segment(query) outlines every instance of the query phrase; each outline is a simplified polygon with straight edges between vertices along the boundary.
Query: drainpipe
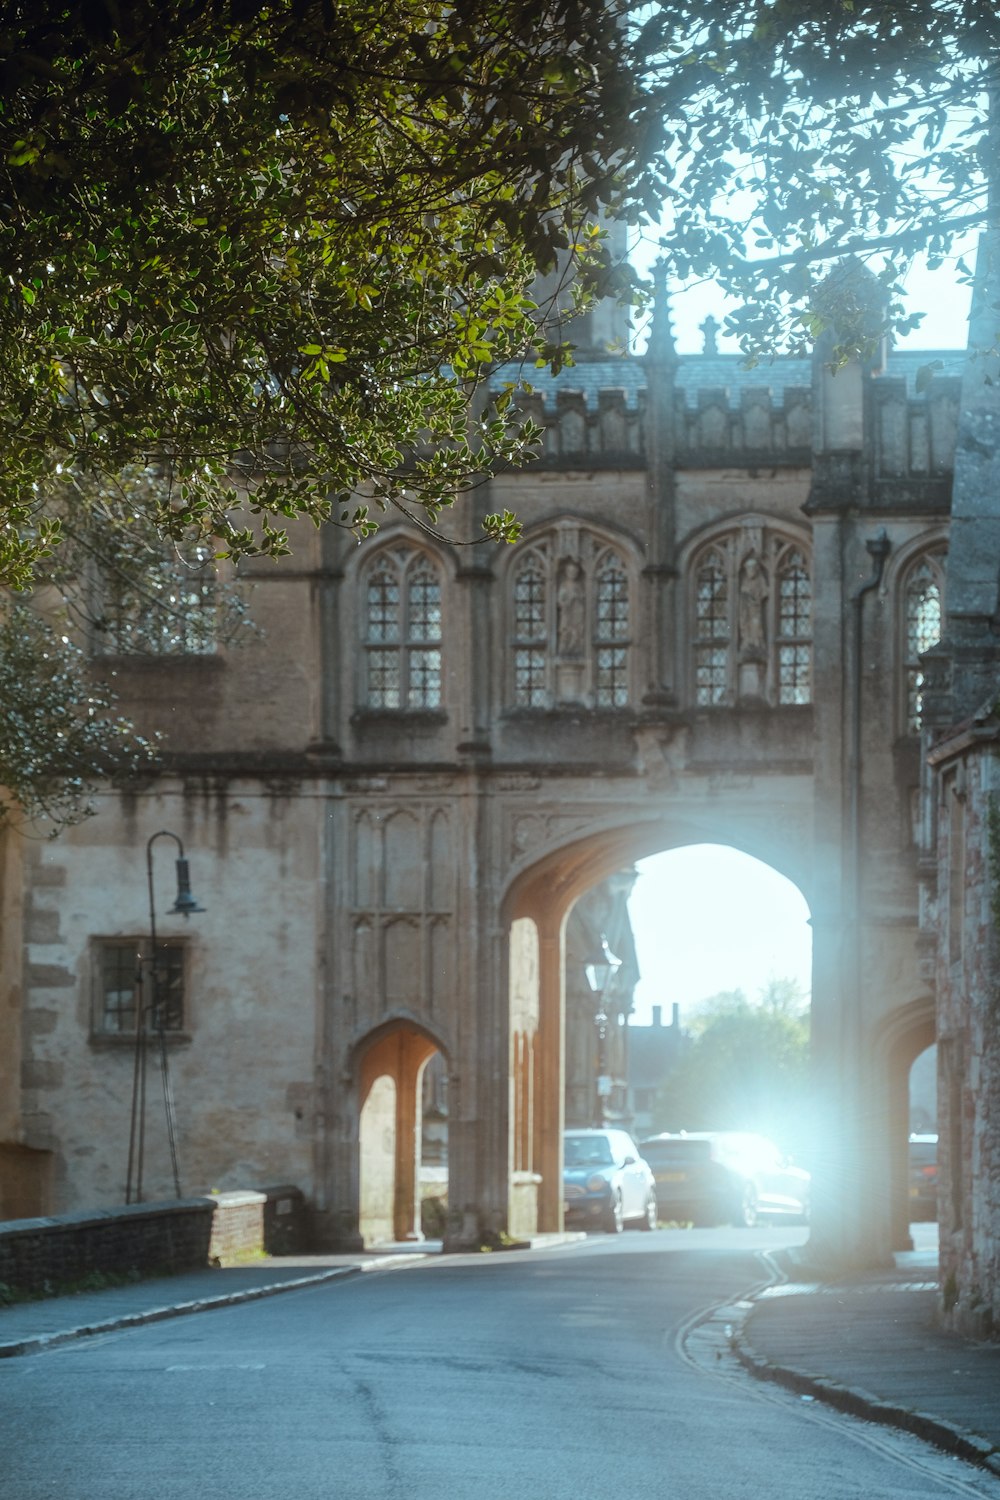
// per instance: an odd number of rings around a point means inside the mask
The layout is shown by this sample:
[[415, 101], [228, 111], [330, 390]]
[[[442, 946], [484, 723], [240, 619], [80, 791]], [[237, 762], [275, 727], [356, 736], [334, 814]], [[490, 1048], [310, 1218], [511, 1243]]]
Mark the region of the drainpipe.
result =
[[[852, 884], [850, 911], [851, 938], [853, 947], [848, 971], [853, 975], [852, 1005], [843, 1009], [844, 1049], [842, 1056], [860, 1060], [860, 1020], [863, 971], [861, 935], [861, 888], [862, 870], [861, 837], [862, 733], [863, 610], [865, 597], [880, 586], [891, 544], [883, 527], [874, 537], [866, 541], [866, 548], [872, 559], [872, 573], [852, 595], [853, 617], [850, 762], [849, 767], [848, 867]], [[869, 1220], [867, 1210], [862, 1206], [862, 1218]], [[860, 1225], [855, 1225], [855, 1235], [863, 1234]], [[864, 1096], [855, 1094], [856, 1107]]]
[[891, 544], [884, 527], [875, 536], [866, 541], [866, 548], [873, 561], [871, 576], [852, 595], [853, 611], [852, 686], [851, 718], [852, 728], [849, 779], [849, 824], [854, 882], [853, 912], [856, 919], [860, 911], [860, 802], [862, 745], [861, 722], [862, 680], [862, 637], [863, 604], [865, 596], [880, 586]]

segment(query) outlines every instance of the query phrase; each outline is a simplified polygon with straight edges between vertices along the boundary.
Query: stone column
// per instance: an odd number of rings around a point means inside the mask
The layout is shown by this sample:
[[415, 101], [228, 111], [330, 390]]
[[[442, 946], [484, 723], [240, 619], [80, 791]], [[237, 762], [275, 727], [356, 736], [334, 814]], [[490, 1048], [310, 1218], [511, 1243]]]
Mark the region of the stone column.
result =
[[538, 1063], [535, 1081], [535, 1121], [534, 1168], [541, 1177], [538, 1192], [538, 1227], [541, 1232], [559, 1232], [563, 1227], [562, 1141], [564, 1123], [564, 1074], [565, 1028], [563, 995], [564, 977], [563, 923], [547, 913], [539, 927], [539, 1008]]

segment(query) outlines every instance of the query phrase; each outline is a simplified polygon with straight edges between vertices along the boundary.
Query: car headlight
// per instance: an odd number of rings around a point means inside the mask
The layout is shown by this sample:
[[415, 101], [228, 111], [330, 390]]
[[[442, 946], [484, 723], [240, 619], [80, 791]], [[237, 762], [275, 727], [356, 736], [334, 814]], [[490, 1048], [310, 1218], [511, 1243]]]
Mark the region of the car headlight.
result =
[[601, 1175], [596, 1175], [589, 1177], [586, 1183], [586, 1190], [592, 1193], [607, 1192], [609, 1185], [606, 1179]]

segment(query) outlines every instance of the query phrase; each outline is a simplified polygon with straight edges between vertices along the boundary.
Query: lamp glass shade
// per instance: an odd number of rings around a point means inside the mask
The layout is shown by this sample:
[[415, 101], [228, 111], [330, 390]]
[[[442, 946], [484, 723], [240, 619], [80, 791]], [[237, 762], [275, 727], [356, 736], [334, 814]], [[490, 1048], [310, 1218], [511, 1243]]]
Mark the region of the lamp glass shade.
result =
[[606, 939], [602, 936], [600, 954], [590, 958], [584, 966], [584, 971], [591, 990], [596, 994], [602, 994], [621, 965], [621, 960], [610, 951]]

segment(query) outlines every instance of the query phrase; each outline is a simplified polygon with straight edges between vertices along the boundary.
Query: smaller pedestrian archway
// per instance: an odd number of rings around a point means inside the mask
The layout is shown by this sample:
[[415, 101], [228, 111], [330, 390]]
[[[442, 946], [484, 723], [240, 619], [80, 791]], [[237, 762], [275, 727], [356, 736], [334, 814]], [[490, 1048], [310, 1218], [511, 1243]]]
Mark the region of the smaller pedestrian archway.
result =
[[[422, 1098], [425, 1071], [433, 1058], [444, 1055], [438, 1041], [412, 1021], [391, 1022], [363, 1042], [359, 1051], [359, 1229], [364, 1245], [422, 1239], [420, 1177], [423, 1119]], [[446, 1066], [439, 1071], [446, 1077]]]
[[914, 1062], [935, 1042], [935, 1012], [933, 998], [929, 995], [908, 1005], [902, 1006], [890, 1016], [881, 1031], [877, 1053], [879, 1075], [884, 1081], [883, 1107], [889, 1143], [887, 1195], [890, 1207], [891, 1250], [909, 1250], [913, 1243], [911, 1235], [910, 1168], [908, 1145], [911, 1128], [911, 1079]]

